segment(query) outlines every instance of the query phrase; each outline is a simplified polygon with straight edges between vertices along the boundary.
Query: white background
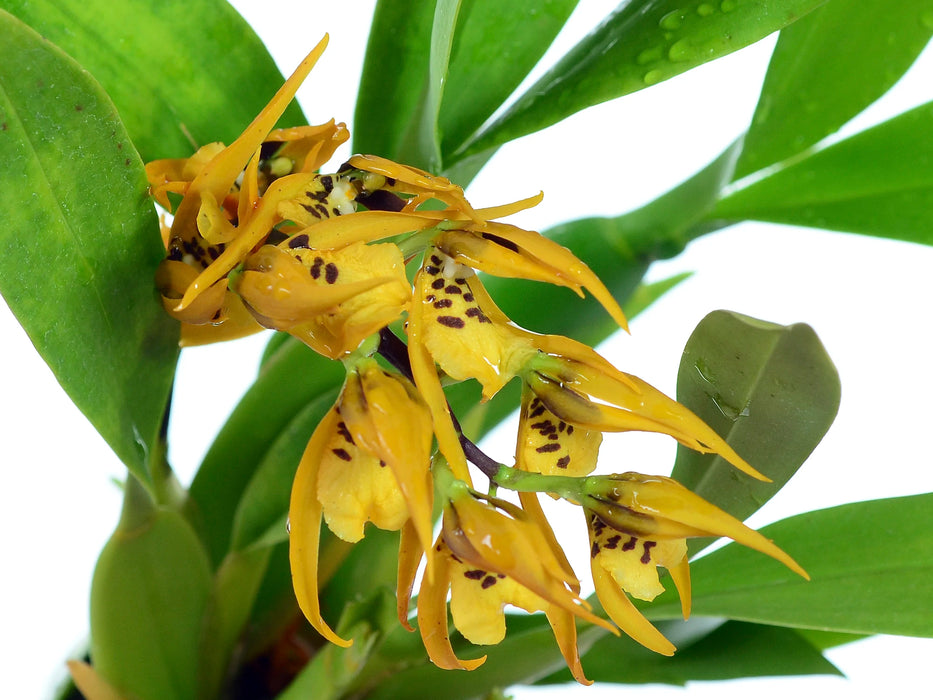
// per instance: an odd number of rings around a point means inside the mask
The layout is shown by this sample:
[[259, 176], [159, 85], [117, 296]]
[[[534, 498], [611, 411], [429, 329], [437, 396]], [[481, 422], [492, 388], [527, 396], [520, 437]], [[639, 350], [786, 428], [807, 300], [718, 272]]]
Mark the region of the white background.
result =
[[[843, 386], [842, 406], [835, 425], [804, 468], [750, 523], [756, 527], [792, 514], [851, 501], [933, 491], [928, 439], [933, 378], [929, 369], [929, 308], [933, 293], [933, 248], [787, 227], [747, 224], [703, 238], [674, 260], [653, 266], [651, 281], [687, 270], [696, 273], [632, 323], [632, 335], [614, 338], [601, 349], [616, 364], [672, 394], [680, 353], [692, 329], [711, 309], [726, 308], [779, 323], [807, 322], [814, 327], [838, 366]], [[89, 584], [95, 558], [116, 522], [120, 498], [110, 479], [122, 478], [123, 468], [61, 390], [6, 307], [0, 309], [6, 400], [0, 403], [5, 484], [0, 496], [0, 528], [5, 561], [1, 606], [3, 658], [17, 662], [4, 670], [4, 698], [44, 697], [62, 672], [62, 662], [86, 634]], [[619, 214], [654, 198], [710, 161], [746, 127], [752, 113], [774, 38], [670, 81], [575, 116], [568, 121], [503, 148], [467, 193], [476, 206], [489, 206], [545, 190], [545, 202], [515, 222], [539, 229], [584, 214]], [[312, 124], [334, 116], [350, 124], [372, 2], [332, 3], [240, 0], [234, 3], [263, 37], [286, 76], [325, 31], [331, 34], [330, 47], [298, 98]], [[829, 657], [847, 676], [689, 684], [688, 688], [609, 686], [573, 689], [574, 697], [606, 698], [635, 693], [646, 698], [778, 698], [790, 693], [835, 694], [865, 699], [927, 687], [932, 640], [882, 637], [831, 650]], [[265, 336], [184, 352], [172, 428], [173, 463], [184, 480], [189, 479], [209, 441], [251, 379]], [[602, 471], [668, 472], [674, 446], [664, 439], [626, 436], [602, 449]], [[927, 52], [905, 79], [850, 132], [932, 98], [933, 56]], [[616, 1], [584, 0], [545, 61], [566, 51], [616, 5]], [[506, 426], [487, 441], [487, 450], [507, 462], [515, 434]], [[613, 166], [614, 191], [589, 186], [590, 166]], [[568, 690], [519, 689], [517, 698], [566, 697]], [[327, 95], [327, 102], [313, 102], [310, 95]]]

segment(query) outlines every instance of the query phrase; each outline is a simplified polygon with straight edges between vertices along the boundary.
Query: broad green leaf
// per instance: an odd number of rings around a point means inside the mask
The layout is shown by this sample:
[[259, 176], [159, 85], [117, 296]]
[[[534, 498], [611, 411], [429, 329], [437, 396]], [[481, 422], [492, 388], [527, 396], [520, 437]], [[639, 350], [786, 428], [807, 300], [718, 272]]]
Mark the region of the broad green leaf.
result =
[[127, 482], [124, 506], [119, 525], [102, 552], [95, 569], [91, 591], [91, 656], [95, 669], [122, 693], [142, 700], [193, 699], [198, 697], [199, 651], [203, 620], [211, 585], [209, 562], [197, 536], [183, 517], [176, 512], [156, 507], [142, 486], [130, 475]]
[[435, 6], [434, 0], [413, 3], [408, 0], [379, 0], [376, 7], [369, 36], [354, 117], [353, 152], [376, 154], [391, 159], [403, 161], [402, 141], [411, 124], [426, 86]]
[[929, 0], [834, 0], [782, 30], [773, 54], [756, 111], [746, 137], [736, 173], [739, 178], [797, 154], [833, 133], [882, 95], [905, 73], [933, 34], [933, 2]]
[[0, 157], [4, 164], [0, 178], [0, 209], [4, 221], [0, 234], [0, 291], [67, 393], [126, 465], [143, 483], [149, 483], [148, 462], [157, 438], [172, 381], [177, 354], [178, 326], [162, 311], [152, 278], [164, 252], [142, 164], [108, 97], [87, 72], [21, 22], [0, 9]]
[[[114, 101], [138, 151], [147, 159], [188, 156], [198, 146], [215, 141], [232, 142], [260, 111], [283, 80], [270, 55], [251, 28], [225, 0], [159, 0], [122, 0], [116, 3], [105, 0], [0, 0], [0, 7], [7, 9], [71, 55], [97, 78]], [[300, 109], [293, 103], [282, 120], [285, 125], [305, 124]], [[309, 47], [321, 37], [316, 35], [309, 39]]]
[[452, 157], [458, 159], [489, 150], [509, 141], [544, 128], [590, 106], [643, 89], [750, 44], [787, 25], [819, 6], [827, 0], [647, 0], [624, 3], [566, 55], [497, 119]]
[[679, 445], [672, 476], [684, 485], [743, 521], [774, 495], [800, 467], [825, 434], [836, 415], [840, 399], [839, 375], [814, 331], [805, 324], [783, 326], [753, 319], [733, 312], [715, 311], [704, 318], [688, 340], [681, 360], [677, 388], [677, 399], [696, 413], [754, 467], [773, 480], [768, 484], [741, 473], [716, 454], [701, 454]]
[[929, 215], [933, 205], [933, 102], [929, 102], [883, 123], [815, 153], [728, 195], [711, 212], [710, 217], [734, 220], [752, 219], [867, 234], [933, 245], [933, 220]]
[[207, 453], [190, 487], [193, 504], [192, 520], [197, 523], [214, 562], [219, 563], [230, 546], [231, 528], [236, 511], [244, 491], [272, 445], [298, 412], [325, 392], [341, 385], [344, 375], [342, 364], [321, 357], [302, 344], [298, 342], [282, 346], [262, 368], [257, 379], [234, 410]]
[[495, 112], [518, 86], [544, 54], [578, 3], [578, 0], [514, 0], [504, 3], [499, 0], [465, 0], [461, 5], [439, 119], [442, 152], [445, 156], [455, 151]]
[[[700, 235], [719, 228], [721, 224], [702, 220], [717, 201], [723, 187], [731, 180], [735, 158], [741, 145], [736, 142], [708, 166], [664, 195], [638, 209], [615, 218], [588, 218], [565, 223], [544, 231], [544, 235], [564, 245], [590, 266], [617, 299], [625, 301], [636, 288], [651, 262], [679, 254], [689, 242]], [[596, 344], [617, 329], [599, 304], [591, 298], [581, 299], [568, 289], [532, 282], [486, 278], [486, 286], [497, 303], [518, 324], [533, 331], [569, 335], [589, 344]], [[527, 303], [530, 298], [536, 299], [534, 304]]]
[[[678, 644], [678, 650], [673, 657], [664, 657], [644, 648], [626, 636], [616, 637], [607, 635], [598, 641], [581, 660], [588, 677], [598, 683], [662, 683], [684, 686], [690, 681], [711, 681], [770, 676], [841, 675], [840, 671], [798, 632], [783, 628], [730, 621], [714, 629], [710, 634], [686, 646]], [[564, 670], [543, 680], [547, 684], [572, 682], [569, 671]]]
[[[760, 553], [732, 543], [692, 563], [693, 611], [694, 616], [718, 616], [759, 623], [853, 633], [873, 633], [933, 637], [933, 608], [930, 604], [933, 575], [933, 493], [849, 504], [795, 516], [760, 530], [797, 560], [811, 576], [809, 583]], [[668, 590], [644, 611], [652, 619], [674, 618], [680, 615], [678, 598]], [[882, 473], [869, 478], [884, 478]]]

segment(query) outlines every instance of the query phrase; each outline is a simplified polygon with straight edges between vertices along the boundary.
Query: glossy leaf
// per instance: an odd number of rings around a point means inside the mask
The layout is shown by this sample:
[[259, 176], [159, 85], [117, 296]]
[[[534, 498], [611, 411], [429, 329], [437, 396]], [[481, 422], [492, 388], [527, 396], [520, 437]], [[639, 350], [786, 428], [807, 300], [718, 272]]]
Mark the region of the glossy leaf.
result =
[[353, 152], [376, 154], [405, 163], [402, 142], [412, 123], [426, 88], [432, 29], [436, 0], [429, 0], [413, 3], [408, 0], [378, 0], [369, 35], [354, 117]]
[[340, 386], [344, 373], [341, 364], [321, 357], [299, 342], [282, 347], [263, 367], [257, 379], [241, 400], [218, 435], [204, 459], [190, 487], [192, 501], [191, 518], [197, 523], [213, 560], [219, 564], [230, 546], [231, 526], [243, 493], [271, 446], [297, 413], [324, 392]]
[[834, 0], [782, 30], [773, 54], [756, 111], [747, 134], [736, 174], [737, 179], [795, 155], [835, 132], [887, 91], [907, 70], [933, 34], [933, 3], [929, 0]]
[[93, 577], [91, 595], [91, 656], [95, 670], [123, 694], [144, 700], [160, 700], [164, 698], [198, 698], [199, 654], [202, 621], [207, 605], [211, 582], [208, 560], [195, 533], [185, 519], [176, 512], [157, 508], [137, 481], [130, 477], [127, 483], [124, 507], [118, 527], [100, 555]]
[[933, 200], [933, 101], [915, 108], [879, 125], [832, 145], [730, 194], [711, 212], [710, 217], [734, 220], [752, 219], [867, 234], [933, 245], [933, 219], [929, 216]]
[[0, 9], [0, 158], [4, 164], [0, 177], [0, 211], [4, 211], [4, 224], [0, 232], [0, 291], [69, 396], [129, 468], [142, 482], [149, 483], [148, 464], [160, 427], [170, 388], [177, 354], [178, 325], [163, 312], [152, 280], [157, 265], [164, 255], [142, 165], [109, 99], [98, 84], [68, 57], [15, 18]]
[[[813, 580], [808, 582], [758, 553], [733, 543], [692, 563], [693, 616], [718, 616], [767, 624], [853, 633], [873, 633], [933, 637], [933, 609], [930, 605], [930, 582], [933, 578], [933, 493], [849, 504], [795, 516], [761, 529], [762, 534], [776, 542], [805, 568]], [[667, 591], [644, 612], [652, 619], [674, 618], [681, 614], [675, 593]], [[883, 478], [882, 472], [871, 478]]]
[[696, 0], [648, 0], [638, 3], [624, 3], [565, 56], [496, 120], [456, 154], [455, 159], [483, 152], [521, 136], [540, 130], [590, 106], [643, 89], [750, 44], [787, 25], [819, 6], [827, 0], [727, 0], [723, 2]]
[[[188, 157], [197, 146], [216, 141], [231, 143], [262, 109], [283, 78], [257, 35], [225, 0], [160, 0], [125, 0], [115, 3], [104, 0], [0, 0], [0, 6], [10, 11], [66, 51], [97, 78], [114, 101], [132, 139], [145, 160], [170, 157]], [[282, 122], [291, 126], [306, 123], [295, 103], [286, 112]]]
[[[691, 681], [711, 681], [770, 676], [843, 675], [819, 651], [795, 630], [733, 621], [728, 621], [691, 644], [678, 643], [678, 650], [673, 657], [664, 657], [647, 650], [626, 636], [618, 637], [607, 635], [594, 644], [582, 660], [587, 676], [599, 683], [639, 684], [644, 683], [663, 683], [682, 686]], [[573, 680], [568, 671], [564, 670], [542, 680], [539, 684], [568, 683]], [[669, 635], [667, 628], [662, 623], [661, 630]]]
[[513, 0], [504, 3], [499, 0], [466, 0], [461, 4], [439, 119], [442, 153], [446, 155], [452, 153], [470, 137], [505, 101], [542, 57], [577, 5], [579, 0]]
[[805, 324], [781, 326], [725, 311], [715, 311], [703, 319], [687, 342], [681, 361], [677, 386], [677, 399], [694, 411], [752, 465], [771, 479], [771, 483], [762, 482], [741, 473], [717, 455], [704, 455], [679, 446], [672, 476], [684, 485], [743, 521], [774, 495], [800, 467], [825, 434], [836, 415], [840, 399], [839, 375], [814, 331]]

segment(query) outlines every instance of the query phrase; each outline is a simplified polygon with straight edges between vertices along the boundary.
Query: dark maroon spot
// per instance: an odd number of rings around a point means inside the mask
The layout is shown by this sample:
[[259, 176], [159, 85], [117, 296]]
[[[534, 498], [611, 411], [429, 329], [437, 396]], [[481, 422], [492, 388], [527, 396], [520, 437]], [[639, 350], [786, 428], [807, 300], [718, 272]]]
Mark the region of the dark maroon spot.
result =
[[480, 585], [484, 589], [488, 589], [497, 582], [497, 577], [489, 575], [485, 577]]
[[449, 285], [443, 290], [448, 294], [462, 294], [462, 290], [458, 286], [454, 285]]
[[486, 576], [486, 572], [484, 570], [480, 570], [471, 570], [464, 572], [464, 576], [468, 579], [473, 580], [481, 580]]
[[574, 428], [572, 425], [568, 425], [566, 431], [568, 435], [572, 435], [574, 430]]
[[543, 404], [538, 404], [537, 406], [532, 402], [532, 410], [530, 414], [529, 413], [529, 418], [535, 418], [539, 416], [544, 413], [546, 409]]
[[430, 275], [435, 276], [440, 272], [440, 269], [435, 266], [429, 265], [424, 268], [426, 273]]
[[431, 287], [436, 290], [440, 290], [445, 286], [445, 282], [442, 278], [438, 278], [432, 282]]
[[311, 214], [315, 217], [319, 219], [321, 218], [321, 214], [318, 211], [315, 205], [302, 203], [301, 205], [307, 212]]
[[352, 461], [352, 457], [350, 455], [345, 449], [341, 448], [337, 448], [332, 450], [333, 454], [342, 460], [347, 462]]
[[292, 249], [301, 248], [309, 248], [309, 238], [308, 234], [300, 234], [289, 239], [288, 243], [288, 247]]
[[310, 269], [310, 274], [314, 279], [318, 279], [321, 274], [321, 269], [325, 263], [321, 257], [315, 257], [312, 267]]
[[434, 265], [438, 265], [438, 266], [442, 264], [442, 260], [436, 255], [431, 255], [430, 260]]
[[342, 436], [346, 442], [352, 445], [356, 445], [346, 425], [343, 421], [338, 423], [337, 430], [338, 434]]
[[453, 301], [450, 299], [442, 299], [434, 302], [433, 306], [438, 309], [445, 308], [449, 308], [453, 306]]
[[641, 563], [646, 564], [650, 563], [651, 559], [650, 550], [653, 547], [657, 544], [655, 541], [645, 541], [643, 545], [644, 552], [640, 560]]
[[437, 316], [437, 322], [449, 328], [460, 329], [464, 328], [465, 324], [462, 318], [451, 316]]
[[325, 175], [320, 177], [318, 181], [326, 192], [330, 192], [333, 188], [333, 179], [331, 175]]
[[622, 551], [630, 551], [634, 549], [636, 545], [637, 541], [636, 537], [632, 536], [630, 540], [625, 543], [622, 547]]
[[536, 449], [536, 453], [549, 453], [557, 451], [561, 449], [560, 443], [550, 443], [537, 448]]
[[84, 109], [83, 105], [79, 104], [75, 104], [74, 108], [76, 112], [80, 112]]
[[595, 558], [598, 554], [600, 550], [599, 544], [598, 543], [594, 541], [592, 544], [591, 553], [591, 558]]
[[469, 303], [472, 303], [475, 299], [474, 295], [470, 292], [466, 292], [463, 295], [464, 302], [465, 301]]
[[562, 457], [557, 461], [556, 465], [558, 468], [565, 469], [567, 468], [570, 462], [570, 455], [565, 455], [567, 456]]
[[621, 539], [621, 535], [614, 535], [608, 538], [604, 546], [608, 549], [615, 549], [618, 545], [618, 544]]
[[338, 277], [338, 270], [337, 266], [333, 263], [328, 263], [325, 267], [325, 279], [328, 284], [334, 284]]

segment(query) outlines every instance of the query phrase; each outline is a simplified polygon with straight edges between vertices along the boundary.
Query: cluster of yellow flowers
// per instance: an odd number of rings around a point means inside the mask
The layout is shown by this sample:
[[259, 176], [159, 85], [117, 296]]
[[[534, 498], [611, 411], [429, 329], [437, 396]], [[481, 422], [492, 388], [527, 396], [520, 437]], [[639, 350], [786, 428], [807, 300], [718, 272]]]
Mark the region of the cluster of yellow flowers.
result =
[[[726, 536], [777, 559], [804, 577], [806, 573], [773, 543], [668, 478], [630, 473], [592, 478], [603, 431], [663, 432], [696, 451], [717, 453], [743, 472], [765, 480], [692, 412], [639, 379], [620, 371], [590, 348], [566, 337], [535, 334], [515, 326], [490, 298], [476, 272], [541, 281], [591, 293], [623, 328], [624, 314], [599, 279], [569, 251], [541, 235], [497, 220], [540, 202], [540, 196], [490, 209], [474, 209], [451, 181], [374, 156], [354, 156], [333, 175], [316, 172], [349, 136], [344, 124], [272, 129], [323, 50], [325, 37], [234, 144], [206, 144], [188, 159], [155, 161], [146, 166], [154, 198], [175, 216], [163, 233], [167, 256], [156, 276], [165, 309], [183, 323], [183, 345], [234, 338], [266, 327], [288, 332], [324, 356], [344, 361], [348, 375], [339, 399], [314, 432], [297, 469], [289, 511], [291, 568], [297, 600], [311, 625], [329, 641], [347, 646], [320, 615], [317, 575], [321, 518], [337, 536], [354, 543], [363, 537], [366, 523], [401, 532], [398, 601], [400, 623], [409, 629], [410, 599], [421, 560], [426, 561], [417, 603], [417, 623], [430, 658], [441, 668], [473, 669], [484, 661], [458, 659], [448, 637], [448, 599], [455, 627], [474, 644], [495, 644], [505, 637], [504, 605], [545, 612], [569, 667], [580, 682], [586, 682], [576, 645], [576, 617], [618, 633], [618, 627], [651, 650], [670, 655], [675, 649], [635, 607], [628, 596], [651, 601], [661, 590], [657, 566], [668, 570], [680, 594], [685, 617], [690, 613], [690, 583], [685, 540], [697, 536]], [[487, 400], [516, 376], [522, 383], [521, 415], [514, 468], [474, 456], [479, 452], [462, 432], [444, 397], [442, 376], [453, 381], [477, 379]], [[557, 494], [581, 507], [589, 529], [592, 573], [598, 598], [612, 622], [593, 613], [537, 499], [540, 491]], [[474, 490], [467, 461], [473, 461], [496, 485], [518, 491], [520, 505]], [[432, 515], [436, 496], [443, 518], [435, 539]], [[404, 318], [407, 346], [388, 326]], [[412, 282], [405, 263], [421, 257]], [[428, 199], [441, 202], [443, 209], [423, 209]]]

